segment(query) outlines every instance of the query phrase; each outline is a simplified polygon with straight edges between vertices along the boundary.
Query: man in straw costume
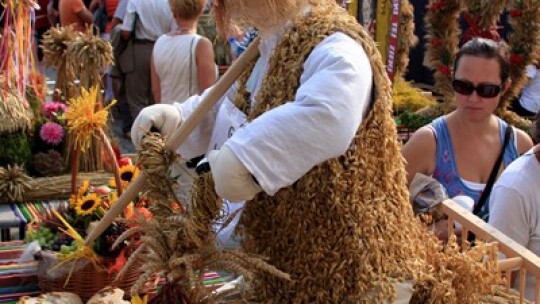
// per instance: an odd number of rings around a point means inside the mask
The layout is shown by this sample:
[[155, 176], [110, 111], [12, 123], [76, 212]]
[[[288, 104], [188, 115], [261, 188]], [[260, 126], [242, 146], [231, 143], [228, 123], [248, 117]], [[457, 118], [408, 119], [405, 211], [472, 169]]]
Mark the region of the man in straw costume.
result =
[[[198, 206], [217, 195], [227, 201], [246, 201], [240, 224], [244, 235], [243, 251], [268, 258], [269, 263], [290, 275], [291, 281], [256, 273], [247, 279], [245, 297], [251, 301], [269, 303], [384, 303], [397, 300], [408, 303], [414, 288], [413, 302], [477, 303], [479, 294], [491, 293], [491, 286], [498, 280], [494, 266], [480, 263], [478, 258], [489, 253], [484, 246], [476, 246], [475, 256], [460, 255], [457, 249], [444, 256], [441, 244], [415, 218], [409, 203], [404, 170], [391, 109], [391, 87], [375, 44], [366, 31], [333, 0], [219, 0], [214, 3], [218, 25], [224, 33], [230, 21], [243, 25], [256, 27], [260, 33], [260, 55], [246, 70], [177, 151], [185, 160], [206, 152], [211, 171], [200, 176], [193, 197]], [[135, 146], [153, 125], [168, 137], [193, 111], [208, 91], [183, 103], [153, 105], [143, 110], [135, 121], [132, 131]], [[468, 267], [451, 267], [470, 262]]]

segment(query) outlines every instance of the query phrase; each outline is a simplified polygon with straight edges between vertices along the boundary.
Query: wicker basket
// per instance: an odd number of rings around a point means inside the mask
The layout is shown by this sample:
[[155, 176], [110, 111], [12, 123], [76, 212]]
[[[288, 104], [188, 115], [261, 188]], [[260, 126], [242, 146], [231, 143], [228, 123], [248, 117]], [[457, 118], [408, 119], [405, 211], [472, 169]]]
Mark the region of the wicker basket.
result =
[[130, 287], [134, 284], [141, 274], [139, 263], [134, 263], [127, 271], [121, 280], [114, 282], [115, 278], [115, 274], [108, 274], [106, 270], [95, 268], [92, 263], [77, 262], [73, 269], [72, 274], [66, 286], [65, 284], [69, 270], [73, 264], [67, 265], [63, 265], [52, 271], [58, 273], [63, 273], [61, 277], [53, 278], [51, 274], [51, 270], [59, 261], [53, 252], [49, 251], [42, 251], [39, 256], [38, 269], [38, 276], [40, 289], [44, 292], [58, 291], [71, 292], [80, 296], [83, 301], [87, 301], [91, 297], [97, 292], [107, 286], [114, 286], [124, 290], [128, 295], [130, 292]]

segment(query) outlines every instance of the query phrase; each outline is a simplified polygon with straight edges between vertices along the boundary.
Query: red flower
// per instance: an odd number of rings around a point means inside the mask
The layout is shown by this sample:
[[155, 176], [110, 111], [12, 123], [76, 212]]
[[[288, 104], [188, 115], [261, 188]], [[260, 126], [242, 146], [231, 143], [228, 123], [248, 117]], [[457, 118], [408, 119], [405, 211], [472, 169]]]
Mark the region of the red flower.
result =
[[521, 55], [517, 54], [511, 54], [509, 57], [509, 61], [514, 64], [522, 64], [524, 59], [523, 58]]
[[514, 8], [510, 10], [509, 13], [511, 17], [519, 17], [523, 15], [523, 11], [520, 9]]
[[451, 71], [448, 65], [443, 65], [441, 66], [440, 66], [438, 70], [441, 74], [445, 75], [450, 76], [451, 72]]
[[437, 38], [433, 38], [431, 41], [432, 46], [434, 47], [438, 47], [442, 45], [442, 40]]
[[443, 1], [445, 0], [441, 0], [439, 1], [433, 2], [430, 7], [430, 10], [433, 12], [437, 12], [443, 9], [446, 5], [447, 4]]

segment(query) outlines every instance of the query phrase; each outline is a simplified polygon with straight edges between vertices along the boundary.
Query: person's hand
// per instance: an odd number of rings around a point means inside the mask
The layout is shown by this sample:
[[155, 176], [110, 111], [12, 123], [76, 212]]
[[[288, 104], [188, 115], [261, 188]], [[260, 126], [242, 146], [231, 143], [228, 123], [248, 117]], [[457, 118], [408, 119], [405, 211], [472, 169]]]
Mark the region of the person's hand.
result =
[[156, 104], [147, 107], [142, 110], [134, 121], [131, 131], [132, 142], [137, 147], [145, 134], [153, 127], [159, 129], [163, 137], [170, 137], [172, 134], [181, 123], [181, 116], [179, 111], [175, 106], [168, 104]]

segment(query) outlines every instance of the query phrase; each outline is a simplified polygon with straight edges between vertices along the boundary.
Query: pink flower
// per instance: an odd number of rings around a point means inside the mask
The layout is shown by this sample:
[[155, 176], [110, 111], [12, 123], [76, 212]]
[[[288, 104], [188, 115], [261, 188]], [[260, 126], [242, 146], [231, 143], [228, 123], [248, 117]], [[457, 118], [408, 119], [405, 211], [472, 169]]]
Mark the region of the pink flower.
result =
[[42, 140], [49, 144], [56, 145], [58, 145], [62, 140], [64, 136], [64, 131], [61, 125], [52, 122], [48, 122], [42, 126], [40, 132], [40, 136]]
[[66, 105], [60, 102], [47, 102], [42, 105], [42, 107], [45, 115], [49, 118], [53, 118], [55, 114], [56, 114], [60, 111], [65, 112], [67, 108]]

